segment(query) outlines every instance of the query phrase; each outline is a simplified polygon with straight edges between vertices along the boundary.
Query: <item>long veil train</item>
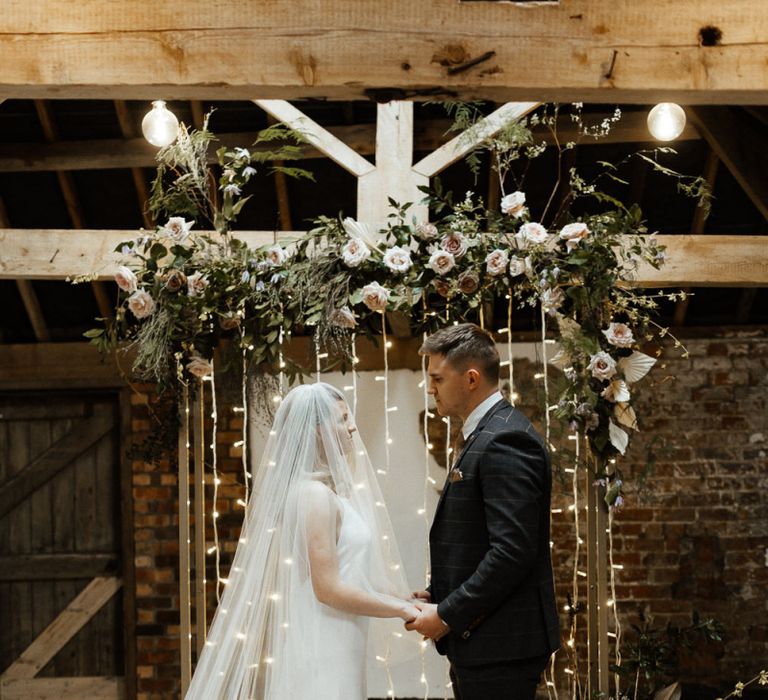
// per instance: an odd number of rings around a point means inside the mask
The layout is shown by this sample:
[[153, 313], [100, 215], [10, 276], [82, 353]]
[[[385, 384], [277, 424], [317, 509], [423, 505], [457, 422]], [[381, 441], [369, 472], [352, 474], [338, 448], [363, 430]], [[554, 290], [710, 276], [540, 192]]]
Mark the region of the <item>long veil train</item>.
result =
[[367, 636], [370, 656], [393, 661], [413, 655], [418, 642], [410, 635], [403, 635], [401, 620], [353, 617], [354, 625], [342, 627], [343, 611], [336, 616], [313, 595], [308, 544], [318, 510], [324, 509], [326, 501], [340, 504], [332, 535], [341, 550], [348, 538], [367, 538], [356, 549], [363, 554], [345, 561], [343, 574], [347, 582], [384, 598], [409, 596], [400, 556], [383, 498], [366, 450], [357, 433], [350, 435], [344, 414], [348, 409], [342, 395], [330, 385], [319, 383], [294, 388], [281, 404], [254, 477], [254, 488], [224, 592], [186, 696], [187, 700], [279, 700], [315, 696], [332, 663], [349, 653], [361, 657], [360, 645]]

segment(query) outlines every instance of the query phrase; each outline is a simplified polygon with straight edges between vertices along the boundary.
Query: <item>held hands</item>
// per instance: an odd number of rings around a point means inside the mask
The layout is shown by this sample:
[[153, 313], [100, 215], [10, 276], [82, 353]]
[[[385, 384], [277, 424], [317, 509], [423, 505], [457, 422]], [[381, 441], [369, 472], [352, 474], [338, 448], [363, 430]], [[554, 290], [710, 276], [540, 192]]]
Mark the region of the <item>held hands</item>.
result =
[[449, 626], [444, 623], [437, 613], [437, 605], [427, 602], [430, 595], [426, 592], [419, 593], [426, 593], [427, 601], [422, 598], [415, 603], [415, 607], [420, 611], [416, 619], [406, 622], [405, 629], [409, 631], [415, 631], [421, 634], [425, 639], [430, 639], [436, 642], [450, 631]]

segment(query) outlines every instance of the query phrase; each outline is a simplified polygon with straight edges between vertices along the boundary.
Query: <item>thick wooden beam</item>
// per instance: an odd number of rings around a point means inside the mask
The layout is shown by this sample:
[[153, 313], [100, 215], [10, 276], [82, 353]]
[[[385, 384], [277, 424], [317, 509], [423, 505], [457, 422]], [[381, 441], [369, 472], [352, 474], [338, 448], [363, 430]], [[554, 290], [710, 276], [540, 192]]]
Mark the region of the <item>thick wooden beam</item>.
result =
[[124, 679], [120, 677], [108, 677], [39, 678], [10, 680], [0, 680], [0, 696], [4, 700], [81, 700], [86, 697], [90, 700], [122, 700], [128, 696], [126, 692]]
[[96, 553], [87, 554], [34, 554], [4, 557], [0, 557], [0, 582], [15, 581], [21, 581], [87, 579], [110, 573], [116, 573], [115, 569], [119, 566], [119, 555], [115, 553], [100, 554]]
[[96, 347], [84, 341], [80, 343], [44, 343], [0, 345], [0, 390], [8, 391], [27, 390], [84, 389], [108, 389], [125, 387], [126, 379], [123, 375], [131, 370], [133, 358], [118, 352], [119, 368], [114, 358], [101, 355]]
[[768, 220], [768, 177], [765, 166], [765, 155], [768, 151], [768, 138], [764, 130], [757, 127], [750, 117], [736, 108], [721, 106], [693, 107], [691, 111], [701, 132], [719, 158], [723, 161], [762, 215]]
[[[16, 143], [0, 144], [0, 172], [28, 172], [66, 170], [88, 170], [155, 167], [157, 149], [139, 137], [122, 139], [101, 139], [86, 141], [65, 141], [48, 144], [34, 143]], [[627, 112], [604, 138], [581, 137], [580, 144], [585, 146], [612, 143], [642, 143], [651, 140], [647, 127], [645, 112]], [[329, 132], [363, 157], [375, 153], [375, 124], [351, 124], [326, 127]], [[445, 143], [447, 132], [452, 123], [448, 118], [414, 122], [414, 148], [416, 152], [433, 151]], [[272, 149], [269, 145], [249, 146], [256, 137], [256, 132], [216, 133], [217, 140], [210, 149], [209, 163], [216, 162], [215, 149], [223, 145], [228, 147], [247, 146], [253, 152], [262, 152]], [[570, 119], [561, 118], [558, 127], [558, 134], [562, 142], [579, 140], [580, 135]], [[699, 139], [700, 135], [694, 125], [689, 122], [677, 141]], [[325, 157], [323, 153], [310, 145], [303, 145], [301, 158], [312, 159]], [[587, 123], [596, 124], [609, 115], [597, 113], [586, 116]]]
[[95, 416], [81, 421], [67, 434], [48, 448], [40, 455], [0, 485], [0, 517], [12, 510], [31, 494], [51, 479], [71, 462], [97, 442], [114, 427], [110, 416]]
[[[528, 100], [647, 103], [663, 99], [692, 104], [762, 104], [768, 87], [766, 64], [768, 14], [762, 3], [732, 3], [710, 0], [687, 3], [652, 0], [640, 4], [610, 0], [572, 0], [556, 3], [464, 3], [442, 0], [356, 0], [353, 4], [344, 0], [275, 0], [269, 3], [212, 3], [208, 0], [187, 0], [182, 13], [174, 3], [138, 2], [130, 4], [83, 0], [73, 14], [70, 0], [5, 0], [0, 11], [0, 63], [3, 67], [0, 92], [10, 98], [227, 99], [322, 97], [333, 99], [426, 99], [436, 95], [463, 98], [482, 96], [499, 102]], [[723, 37], [714, 46], [703, 46], [698, 32], [706, 25], [715, 25]]]
[[0, 678], [4, 681], [14, 679], [33, 678], [64, 646], [112, 597], [122, 587], [122, 579], [115, 577], [95, 577], [40, 634], [21, 655], [21, 656], [8, 667]]
[[[641, 266], [636, 277], [636, 286], [730, 286], [743, 287], [768, 285], [768, 247], [765, 236], [735, 235], [697, 235], [658, 235], [658, 241], [667, 247], [667, 261], [660, 271], [647, 266]], [[120, 242], [134, 237], [137, 232], [121, 230], [82, 230], [77, 232], [78, 247], [72, 246], [72, 231], [55, 229], [0, 229], [0, 279], [64, 279], [82, 275], [97, 275], [99, 279], [111, 279], [121, 256], [113, 250]], [[271, 244], [275, 238], [272, 231], [235, 231], [235, 236], [253, 247]], [[284, 244], [296, 239], [303, 232], [280, 232], [277, 239]]]

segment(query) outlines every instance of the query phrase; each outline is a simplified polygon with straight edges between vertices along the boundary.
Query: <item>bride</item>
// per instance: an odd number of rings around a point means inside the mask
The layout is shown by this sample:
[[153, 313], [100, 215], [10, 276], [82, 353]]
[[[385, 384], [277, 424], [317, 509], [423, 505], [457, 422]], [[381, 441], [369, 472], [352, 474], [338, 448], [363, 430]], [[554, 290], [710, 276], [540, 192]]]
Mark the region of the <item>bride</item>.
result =
[[[407, 600], [409, 596], [391, 526], [375, 476], [343, 396], [329, 384], [317, 383], [294, 388], [280, 405], [259, 468], [229, 578], [185, 699], [190, 700], [362, 700], [366, 697], [366, 654], [387, 660], [395, 658], [403, 622], [414, 619], [419, 611]], [[368, 644], [379, 645], [368, 653]]]

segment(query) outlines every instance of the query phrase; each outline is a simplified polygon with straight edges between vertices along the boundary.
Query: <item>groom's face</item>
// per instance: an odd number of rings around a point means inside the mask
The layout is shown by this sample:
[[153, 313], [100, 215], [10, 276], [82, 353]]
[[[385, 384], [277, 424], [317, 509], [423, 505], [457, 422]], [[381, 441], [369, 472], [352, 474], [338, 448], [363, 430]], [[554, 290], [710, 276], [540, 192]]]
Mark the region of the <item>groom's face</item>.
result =
[[441, 416], [460, 417], [464, 416], [464, 410], [470, 398], [470, 382], [467, 376], [468, 372], [458, 370], [441, 354], [430, 354], [428, 364], [429, 386], [428, 393], [434, 397], [437, 410]]

